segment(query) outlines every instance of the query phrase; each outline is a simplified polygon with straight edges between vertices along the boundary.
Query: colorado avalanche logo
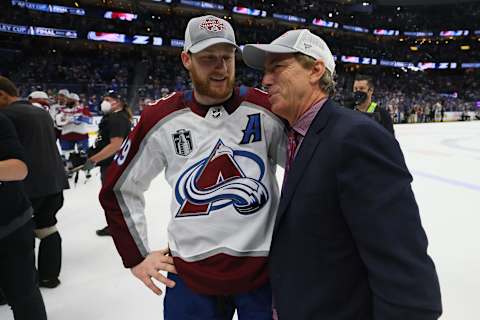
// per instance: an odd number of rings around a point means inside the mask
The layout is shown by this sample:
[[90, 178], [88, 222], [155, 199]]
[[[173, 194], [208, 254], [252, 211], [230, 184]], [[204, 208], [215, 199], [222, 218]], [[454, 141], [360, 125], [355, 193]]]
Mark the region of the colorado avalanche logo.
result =
[[215, 19], [207, 18], [200, 24], [200, 28], [205, 30], [209, 32], [218, 32], [222, 31], [225, 27], [222, 21], [218, 19]]
[[[177, 213], [177, 217], [205, 215], [225, 207], [232, 205], [239, 214], [246, 215], [253, 214], [262, 208], [270, 198], [265, 186], [260, 182], [265, 174], [265, 166], [261, 158], [251, 152], [234, 150], [226, 146], [219, 140], [210, 155], [187, 169], [180, 177], [175, 187], [175, 194], [176, 200], [181, 206]], [[239, 162], [250, 165], [258, 166], [258, 177], [246, 177], [239, 166]]]

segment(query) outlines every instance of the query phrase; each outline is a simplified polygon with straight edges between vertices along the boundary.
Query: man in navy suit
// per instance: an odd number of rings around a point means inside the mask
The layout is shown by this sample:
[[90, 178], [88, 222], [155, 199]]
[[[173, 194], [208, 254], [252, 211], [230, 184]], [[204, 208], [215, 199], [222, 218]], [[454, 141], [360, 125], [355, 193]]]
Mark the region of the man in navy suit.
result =
[[335, 87], [333, 79], [335, 63], [329, 48], [321, 38], [304, 29], [288, 31], [270, 44], [247, 45], [242, 54], [247, 65], [265, 71], [263, 83], [268, 89], [273, 112], [286, 119], [290, 125], [287, 166], [280, 203], [275, 225], [269, 263], [274, 299], [280, 320], [434, 320], [441, 315], [441, 296], [435, 267], [427, 252], [427, 238], [421, 224], [418, 207], [411, 188], [412, 177], [407, 169], [402, 152], [394, 136], [373, 120], [359, 113], [337, 105], [330, 99]]

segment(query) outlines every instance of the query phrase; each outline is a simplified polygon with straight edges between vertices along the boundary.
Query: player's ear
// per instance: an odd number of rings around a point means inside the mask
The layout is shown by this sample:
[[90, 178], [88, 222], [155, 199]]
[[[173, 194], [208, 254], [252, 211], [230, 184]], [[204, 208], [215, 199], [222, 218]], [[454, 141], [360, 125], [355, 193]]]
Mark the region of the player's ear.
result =
[[182, 51], [181, 55], [181, 59], [184, 67], [189, 71], [190, 71], [192, 60], [191, 62], [191, 57], [190, 53], [183, 51]]

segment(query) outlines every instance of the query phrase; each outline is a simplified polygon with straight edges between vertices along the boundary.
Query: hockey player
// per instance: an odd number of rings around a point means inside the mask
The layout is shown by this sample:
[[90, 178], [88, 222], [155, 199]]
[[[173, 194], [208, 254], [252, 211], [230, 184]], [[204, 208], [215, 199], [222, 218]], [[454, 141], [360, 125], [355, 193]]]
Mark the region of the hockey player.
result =
[[[192, 79], [193, 91], [175, 92], [145, 110], [140, 121], [124, 143], [108, 172], [100, 197], [115, 244], [127, 268], [157, 295], [162, 291], [153, 283], [152, 278], [167, 285], [164, 307], [164, 317], [169, 320], [198, 319], [231, 319], [236, 309], [240, 320], [272, 319], [272, 302], [267, 267], [267, 260], [279, 196], [275, 173], [277, 164], [282, 164], [285, 157], [285, 129], [281, 120], [271, 113], [267, 95], [260, 90], [244, 87], [235, 87], [235, 52], [238, 48], [232, 27], [227, 21], [213, 16], [202, 16], [190, 20], [186, 30], [184, 50], [180, 56]], [[153, 252], [148, 248], [143, 196], [153, 178], [165, 169], [166, 180], [173, 189], [171, 207], [171, 220], [168, 227], [169, 248]], [[159, 271], [168, 271], [167, 279]]]
[[41, 91], [34, 91], [30, 93], [28, 97], [28, 101], [34, 106], [43, 109], [48, 112], [49, 112], [50, 107], [50, 103], [48, 95], [45, 92]]
[[60, 111], [66, 104], [67, 98], [70, 92], [66, 89], [62, 89], [58, 91], [56, 98], [56, 102], [50, 106], [49, 112], [54, 122], [56, 137], [59, 138], [61, 134], [61, 127], [59, 127], [56, 123], [56, 119], [57, 113], [58, 115]]
[[69, 93], [67, 100], [66, 105], [60, 109], [56, 116], [56, 123], [57, 127], [61, 128], [60, 143], [61, 147], [64, 152], [69, 152], [74, 151], [76, 146], [77, 151], [86, 153], [89, 145], [89, 138], [88, 134], [92, 120], [91, 114], [87, 108], [80, 104], [80, 99], [78, 95], [74, 93]]

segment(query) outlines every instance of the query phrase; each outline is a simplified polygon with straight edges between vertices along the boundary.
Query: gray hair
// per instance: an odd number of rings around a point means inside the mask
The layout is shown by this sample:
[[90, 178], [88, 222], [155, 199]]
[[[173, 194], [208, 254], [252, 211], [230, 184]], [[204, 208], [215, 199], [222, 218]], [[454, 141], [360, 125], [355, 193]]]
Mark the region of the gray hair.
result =
[[[319, 86], [322, 91], [326, 93], [330, 96], [334, 95], [336, 91], [336, 82], [333, 78], [337, 75], [331, 73], [327, 68], [322, 76], [319, 81]], [[309, 56], [305, 55], [301, 53], [297, 53], [293, 55], [297, 61], [301, 64], [303, 68], [307, 69], [311, 69], [314, 65], [316, 61], [315, 59]]]

